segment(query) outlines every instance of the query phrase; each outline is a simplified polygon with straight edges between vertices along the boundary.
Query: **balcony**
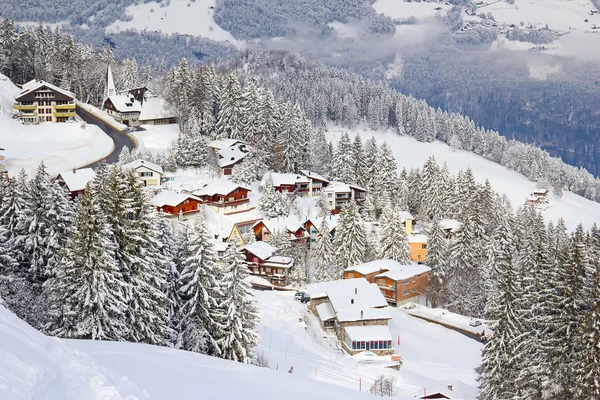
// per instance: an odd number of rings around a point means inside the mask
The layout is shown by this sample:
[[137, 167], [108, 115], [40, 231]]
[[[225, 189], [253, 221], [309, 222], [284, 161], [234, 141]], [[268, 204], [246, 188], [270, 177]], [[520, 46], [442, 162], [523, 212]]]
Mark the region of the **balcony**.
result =
[[67, 118], [76, 116], [76, 113], [73, 111], [68, 111], [66, 112], [53, 112], [53, 115], [57, 118], [65, 117]]
[[36, 110], [37, 106], [35, 105], [27, 105], [15, 104], [14, 107], [14, 109], [21, 111], [32, 111]]
[[76, 109], [76, 105], [73, 103], [70, 103], [66, 104], [54, 105], [55, 110], [74, 110]]

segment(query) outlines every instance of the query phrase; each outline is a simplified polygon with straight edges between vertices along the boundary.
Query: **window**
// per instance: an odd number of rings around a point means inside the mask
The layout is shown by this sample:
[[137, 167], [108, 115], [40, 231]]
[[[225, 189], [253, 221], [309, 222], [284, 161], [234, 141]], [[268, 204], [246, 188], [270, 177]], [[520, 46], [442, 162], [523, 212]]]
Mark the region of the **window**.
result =
[[47, 122], [51, 122], [52, 121], [52, 117], [51, 116], [47, 116], [46, 119]]
[[365, 349], [365, 341], [361, 341], [360, 344], [360, 349]]
[[405, 296], [409, 295], [409, 290], [404, 290], [403, 292], [403, 296]]
[[314, 243], [316, 242], [316, 239], [313, 238], [312, 240], [311, 238], [311, 242]]
[[421, 247], [422, 249], [426, 249], [427, 248], [427, 244], [422, 244]]
[[388, 348], [392, 348], [392, 342], [390, 339], [388, 342]]
[[330, 198], [334, 197], [333, 196], [333, 194], [332, 193], [328, 193], [327, 197]]
[[408, 285], [410, 283], [408, 279], [406, 280], [404, 280], [403, 283], [404, 285]]
[[266, 273], [271, 273], [271, 268], [267, 267], [266, 269]]

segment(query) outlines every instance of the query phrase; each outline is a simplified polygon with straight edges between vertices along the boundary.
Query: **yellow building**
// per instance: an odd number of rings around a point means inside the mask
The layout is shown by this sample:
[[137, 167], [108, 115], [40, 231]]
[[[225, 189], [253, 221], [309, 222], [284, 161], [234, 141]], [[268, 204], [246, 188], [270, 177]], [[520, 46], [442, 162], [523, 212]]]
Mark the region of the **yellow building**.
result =
[[412, 234], [408, 236], [408, 240], [410, 249], [410, 258], [412, 261], [423, 262], [426, 260], [427, 252], [427, 236], [423, 234]]
[[414, 217], [411, 215], [409, 211], [401, 211], [400, 214], [400, 218], [402, 223], [405, 227], [405, 228], [407, 235], [411, 235], [413, 232]]
[[25, 123], [50, 122], [64, 122], [76, 116], [74, 98], [73, 94], [50, 83], [39, 80], [33, 80], [23, 85], [22, 91], [15, 100], [14, 109], [21, 120]]

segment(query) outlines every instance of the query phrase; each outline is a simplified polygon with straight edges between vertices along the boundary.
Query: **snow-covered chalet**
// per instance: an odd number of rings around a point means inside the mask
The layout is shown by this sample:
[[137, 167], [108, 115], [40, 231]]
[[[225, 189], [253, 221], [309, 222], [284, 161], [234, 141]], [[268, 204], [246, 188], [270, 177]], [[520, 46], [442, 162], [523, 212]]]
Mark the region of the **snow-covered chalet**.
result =
[[14, 109], [14, 114], [26, 124], [42, 122], [66, 122], [67, 120], [74, 119], [76, 115], [75, 110], [74, 95], [70, 92], [47, 82], [40, 80], [33, 80], [23, 84], [21, 93], [15, 98]]

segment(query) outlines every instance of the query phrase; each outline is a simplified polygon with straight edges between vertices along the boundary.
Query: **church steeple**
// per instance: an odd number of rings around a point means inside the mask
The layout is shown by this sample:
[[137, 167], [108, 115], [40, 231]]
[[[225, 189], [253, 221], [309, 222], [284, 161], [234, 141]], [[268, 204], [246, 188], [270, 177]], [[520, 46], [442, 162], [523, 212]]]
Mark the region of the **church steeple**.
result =
[[116, 95], [116, 91], [114, 83], [114, 81], [111, 69], [110, 63], [109, 62], [107, 69], [107, 79], [104, 96], [106, 98], [110, 96], [114, 96]]

